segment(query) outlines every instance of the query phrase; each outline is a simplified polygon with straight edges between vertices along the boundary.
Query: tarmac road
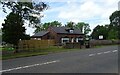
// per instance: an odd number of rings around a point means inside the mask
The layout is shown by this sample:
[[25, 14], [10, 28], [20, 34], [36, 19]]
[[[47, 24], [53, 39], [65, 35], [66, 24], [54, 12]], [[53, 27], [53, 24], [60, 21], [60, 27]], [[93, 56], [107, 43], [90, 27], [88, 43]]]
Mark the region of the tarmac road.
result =
[[118, 46], [105, 46], [107, 47], [98, 48], [86, 49], [74, 51], [65, 52], [50, 54], [46, 55], [36, 56], [20, 58], [5, 60], [2, 61], [2, 70], [0, 72], [3, 73], [118, 73]]

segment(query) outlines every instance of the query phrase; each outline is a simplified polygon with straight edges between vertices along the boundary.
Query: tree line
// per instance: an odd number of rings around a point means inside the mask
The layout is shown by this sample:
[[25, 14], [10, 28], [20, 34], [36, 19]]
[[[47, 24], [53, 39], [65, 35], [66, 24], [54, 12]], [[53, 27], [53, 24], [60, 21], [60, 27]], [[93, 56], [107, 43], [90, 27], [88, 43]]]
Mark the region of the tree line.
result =
[[116, 11], [112, 13], [109, 18], [110, 20], [110, 24], [106, 25], [98, 25], [94, 28], [92, 33], [91, 36], [93, 39], [99, 39], [99, 36], [102, 35], [103, 35], [103, 39], [106, 40], [106, 39], [109, 40], [116, 40], [120, 39], [120, 11]]
[[[74, 28], [78, 29], [87, 36], [90, 31], [91, 31], [90, 26], [88, 23], [82, 22], [74, 23], [76, 22], [69, 21], [71, 22], [66, 22], [68, 23], [64, 25], [65, 27]], [[41, 23], [38, 27], [37, 25], [36, 28], [35, 33], [37, 33], [41, 31], [45, 31], [49, 28], [48, 27], [52, 26], [50, 27], [62, 27], [62, 23], [58, 21], [52, 21], [54, 22], [50, 22], [42, 24]]]

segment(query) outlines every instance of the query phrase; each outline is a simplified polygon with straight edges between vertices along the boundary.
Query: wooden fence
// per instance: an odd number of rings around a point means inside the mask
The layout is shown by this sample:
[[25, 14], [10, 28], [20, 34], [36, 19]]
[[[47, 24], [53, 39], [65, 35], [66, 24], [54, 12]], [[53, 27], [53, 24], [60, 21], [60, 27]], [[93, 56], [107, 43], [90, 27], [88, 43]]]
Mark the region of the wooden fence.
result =
[[18, 47], [19, 45], [18, 49], [21, 50], [29, 50], [34, 49], [32, 50], [37, 49], [41, 49], [48, 48], [50, 46], [55, 45], [55, 41], [53, 40], [21, 40], [23, 41], [19, 41]]

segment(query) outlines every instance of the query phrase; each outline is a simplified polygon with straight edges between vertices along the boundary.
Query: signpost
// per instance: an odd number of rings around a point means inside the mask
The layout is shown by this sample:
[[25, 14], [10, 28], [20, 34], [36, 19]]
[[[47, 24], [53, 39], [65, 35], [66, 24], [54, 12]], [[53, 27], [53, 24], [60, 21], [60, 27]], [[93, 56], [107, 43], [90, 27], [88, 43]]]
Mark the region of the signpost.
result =
[[103, 39], [103, 35], [99, 35], [99, 39], [102, 40]]

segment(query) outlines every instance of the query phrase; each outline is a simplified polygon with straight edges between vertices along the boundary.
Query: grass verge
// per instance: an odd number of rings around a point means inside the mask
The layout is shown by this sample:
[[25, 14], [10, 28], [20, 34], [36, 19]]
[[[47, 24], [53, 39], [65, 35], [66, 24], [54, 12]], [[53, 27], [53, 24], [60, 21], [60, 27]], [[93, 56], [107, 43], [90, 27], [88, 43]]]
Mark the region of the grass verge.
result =
[[44, 49], [38, 49], [30, 51], [22, 52], [17, 53], [13, 54], [9, 54], [5, 55], [2, 56], [2, 60], [10, 59], [23, 57], [27, 57], [41, 55], [46, 55], [51, 53], [64, 52], [70, 51], [81, 50], [79, 49], [67, 49], [60, 47], [55, 46], [51, 46], [51, 47]]
[[[7, 54], [7, 55], [0, 56], [0, 59], [2, 59], [2, 60], [6, 60], [6, 59], [20, 58], [20, 57], [30, 57], [30, 56], [37, 56], [37, 55], [46, 55], [51, 53], [57, 53], [57, 52], [67, 52], [68, 51], [82, 50], [82, 49], [66, 49], [62, 47], [58, 47], [58, 46], [51, 46], [52, 47], [46, 48], [46, 49], [34, 49], [34, 50], [30, 51], [29, 50], [25, 52], [19, 52], [19, 53], [15, 53], [15, 54]], [[101, 48], [101, 47], [105, 47], [105, 46], [115, 46], [115, 45], [101, 45], [101, 46], [96, 46], [92, 48]], [[117, 46], [117, 45], [116, 46]]]
[[107, 46], [120, 46], [120, 45], [116, 44], [114, 45], [102, 45], [94, 46], [94, 48], [99, 48]]

